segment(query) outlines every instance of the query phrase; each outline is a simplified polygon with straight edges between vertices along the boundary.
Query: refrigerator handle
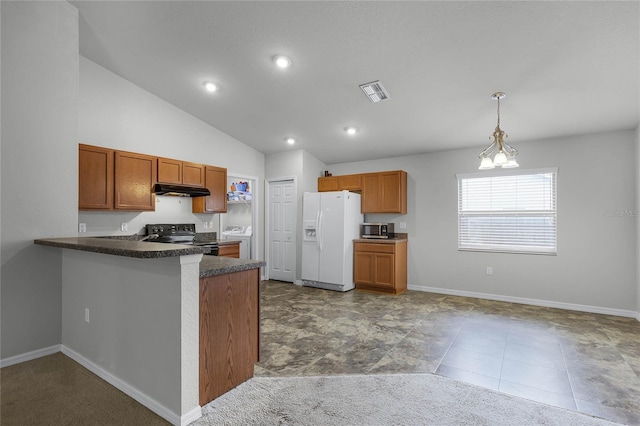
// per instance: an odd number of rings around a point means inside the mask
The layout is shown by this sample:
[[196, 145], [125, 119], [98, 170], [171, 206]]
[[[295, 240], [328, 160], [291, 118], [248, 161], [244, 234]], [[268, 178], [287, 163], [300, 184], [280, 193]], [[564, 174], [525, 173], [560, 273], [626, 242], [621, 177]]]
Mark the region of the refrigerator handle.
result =
[[321, 209], [318, 213], [317, 237], [317, 246], [320, 252], [321, 250], [322, 252], [322, 246], [323, 234], [322, 225], [323, 213]]

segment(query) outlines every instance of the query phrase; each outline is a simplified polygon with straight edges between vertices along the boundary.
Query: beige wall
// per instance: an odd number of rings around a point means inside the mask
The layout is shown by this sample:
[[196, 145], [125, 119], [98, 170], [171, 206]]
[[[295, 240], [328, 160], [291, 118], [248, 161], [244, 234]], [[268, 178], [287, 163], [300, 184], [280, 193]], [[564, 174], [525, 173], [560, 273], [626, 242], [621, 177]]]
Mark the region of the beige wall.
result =
[[[335, 175], [372, 171], [402, 169], [408, 171], [408, 213], [404, 215], [366, 215], [366, 221], [406, 222], [409, 235], [409, 251], [408, 270], [410, 286], [442, 289], [446, 292], [496, 296], [527, 301], [546, 301], [555, 306], [571, 305], [601, 308], [608, 312], [629, 315], [637, 310], [636, 249], [636, 218], [628, 214], [616, 215], [610, 213], [633, 211], [636, 207], [636, 159], [634, 155], [611, 155], [615, 153], [633, 152], [638, 133], [626, 131], [518, 143], [515, 139], [511, 143], [520, 150], [519, 161], [522, 169], [558, 166], [558, 256], [465, 252], [457, 251], [457, 194], [456, 173], [477, 172], [479, 149], [467, 149], [379, 160], [329, 165], [328, 169]], [[493, 266], [493, 276], [485, 275], [486, 266]]]
[[1, 2], [1, 56], [2, 95], [1, 222], [1, 356], [3, 361], [10, 357], [61, 344], [61, 250], [32, 245], [35, 238], [74, 235], [77, 229], [77, 114], [78, 88], [78, 11], [66, 2]]

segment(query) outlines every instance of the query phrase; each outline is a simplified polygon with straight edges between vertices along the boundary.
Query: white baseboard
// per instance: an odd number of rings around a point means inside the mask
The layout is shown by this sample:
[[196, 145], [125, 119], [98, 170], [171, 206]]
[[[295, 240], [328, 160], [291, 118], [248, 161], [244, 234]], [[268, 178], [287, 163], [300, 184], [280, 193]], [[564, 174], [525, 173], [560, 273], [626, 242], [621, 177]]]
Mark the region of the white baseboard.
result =
[[490, 294], [473, 292], [414, 285], [409, 285], [407, 289], [411, 290], [436, 293], [475, 298], [499, 301], [522, 304], [562, 309], [624, 317], [636, 318], [640, 322], [640, 313], [628, 310], [624, 310], [586, 305], [575, 304], [526, 298]]
[[197, 419], [202, 416], [201, 407], [197, 406], [185, 415], [181, 416], [167, 408], [154, 399], [145, 394], [104, 369], [68, 347], [61, 345], [61, 351], [68, 356], [101, 378], [165, 419], [174, 425], [184, 426]]
[[295, 285], [302, 286], [303, 284], [302, 280], [295, 280], [294, 283]]
[[11, 365], [17, 364], [39, 358], [45, 356], [53, 354], [61, 351], [61, 345], [57, 344], [52, 346], [32, 351], [22, 354], [10, 357], [0, 360], [0, 369]]

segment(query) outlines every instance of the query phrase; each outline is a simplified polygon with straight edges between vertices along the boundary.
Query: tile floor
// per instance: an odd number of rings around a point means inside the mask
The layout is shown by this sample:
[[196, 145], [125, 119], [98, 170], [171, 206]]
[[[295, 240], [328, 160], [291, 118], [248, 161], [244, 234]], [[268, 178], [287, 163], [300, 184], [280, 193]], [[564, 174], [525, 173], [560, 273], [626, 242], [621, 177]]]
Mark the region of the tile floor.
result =
[[433, 373], [518, 396], [632, 425], [640, 425], [640, 323], [634, 319], [412, 291], [396, 296], [359, 291], [343, 293], [303, 287], [275, 281], [262, 282], [261, 362], [256, 366], [256, 375], [271, 376], [395, 373]]

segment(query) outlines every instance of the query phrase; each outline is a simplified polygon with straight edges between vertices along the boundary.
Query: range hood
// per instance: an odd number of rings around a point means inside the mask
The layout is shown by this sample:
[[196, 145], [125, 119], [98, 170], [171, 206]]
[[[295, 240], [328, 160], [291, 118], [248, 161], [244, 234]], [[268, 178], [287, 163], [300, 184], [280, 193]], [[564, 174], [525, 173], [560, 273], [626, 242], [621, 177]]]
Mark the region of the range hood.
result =
[[154, 187], [154, 193], [157, 195], [168, 195], [188, 197], [193, 197], [210, 196], [210, 191], [206, 188], [181, 185], [177, 185], [165, 184], [156, 183]]

